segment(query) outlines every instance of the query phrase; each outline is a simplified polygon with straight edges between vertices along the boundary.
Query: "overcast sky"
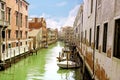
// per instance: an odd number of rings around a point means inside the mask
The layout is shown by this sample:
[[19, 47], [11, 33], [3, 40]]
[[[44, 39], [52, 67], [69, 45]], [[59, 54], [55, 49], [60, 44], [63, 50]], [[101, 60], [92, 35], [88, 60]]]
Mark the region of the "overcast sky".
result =
[[32, 17], [43, 17], [45, 18], [47, 23], [47, 27], [56, 28], [60, 29], [61, 26], [68, 26], [66, 25], [71, 26], [73, 26], [74, 19], [81, 3], [84, 1], [80, 0], [28, 0], [26, 1], [30, 4], [29, 7], [29, 15], [30, 19]]

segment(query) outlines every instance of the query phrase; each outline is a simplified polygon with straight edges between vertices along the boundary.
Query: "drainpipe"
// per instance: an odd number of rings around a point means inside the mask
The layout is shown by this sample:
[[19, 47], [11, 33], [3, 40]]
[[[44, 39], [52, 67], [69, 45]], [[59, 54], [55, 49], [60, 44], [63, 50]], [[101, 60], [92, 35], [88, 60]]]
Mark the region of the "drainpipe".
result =
[[96, 39], [95, 35], [96, 37], [95, 33], [96, 35], [96, 23], [97, 11], [97, 0], [96, 0], [95, 7], [95, 15], [94, 28], [94, 42], [93, 46], [94, 44], [93, 49], [93, 74], [92, 79], [95, 80], [95, 46], [96, 42], [95, 37]]
[[2, 50], [1, 52], [2, 40], [1, 42], [2, 34], [1, 28], [2, 29], [0, 26], [0, 63], [2, 59], [1, 56], [2, 58], [2, 52], [1, 54]]

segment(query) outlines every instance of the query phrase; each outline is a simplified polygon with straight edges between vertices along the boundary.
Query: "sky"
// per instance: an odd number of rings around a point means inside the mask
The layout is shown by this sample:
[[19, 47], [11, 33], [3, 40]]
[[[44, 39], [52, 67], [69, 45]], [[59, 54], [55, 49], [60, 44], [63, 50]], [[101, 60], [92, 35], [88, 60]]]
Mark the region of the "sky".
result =
[[73, 24], [74, 20], [79, 8], [80, 4], [84, 2], [81, 0], [25, 0], [30, 4], [29, 7], [29, 18], [37, 17], [41, 18], [39, 17], [44, 17], [46, 19], [47, 27], [50, 28], [55, 28], [53, 29], [57, 28], [60, 29], [61, 27], [68, 26], [73, 26]]

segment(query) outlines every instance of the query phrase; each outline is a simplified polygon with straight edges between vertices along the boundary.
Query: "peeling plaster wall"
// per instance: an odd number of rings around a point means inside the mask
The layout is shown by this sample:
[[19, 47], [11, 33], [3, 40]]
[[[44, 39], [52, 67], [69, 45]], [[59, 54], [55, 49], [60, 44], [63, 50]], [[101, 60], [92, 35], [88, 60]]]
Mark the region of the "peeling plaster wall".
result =
[[[98, 49], [95, 49], [95, 71], [96, 79], [101, 80], [120, 80], [120, 59], [117, 58], [113, 56], [114, 42], [114, 38], [115, 22], [116, 19], [120, 19], [120, 0], [101, 0], [101, 3], [102, 4], [97, 5], [96, 23], [96, 26], [100, 26], [99, 39], [99, 44]], [[82, 53], [79, 55], [83, 56], [84, 54], [85, 58], [85, 59], [91, 69], [90, 71], [92, 71], [93, 67], [93, 52], [94, 44], [97, 44], [94, 41], [94, 32], [95, 16], [95, 6], [96, 0], [93, 0], [93, 10], [91, 14], [90, 11], [90, 4], [91, 0], [84, 0], [83, 9], [83, 26], [84, 27], [80, 26], [81, 32], [83, 31], [83, 37], [82, 48], [81, 45], [77, 47], [80, 49], [78, 50]], [[103, 36], [104, 24], [107, 23], [108, 23], [107, 37], [107, 41], [106, 52], [105, 54], [102, 50], [103, 46]], [[92, 35], [91, 39], [92, 45], [90, 46], [88, 45], [89, 41], [89, 33], [91, 27], [92, 29]], [[86, 41], [85, 38], [85, 29], [87, 32], [86, 37]], [[96, 33], [95, 36], [96, 38]]]

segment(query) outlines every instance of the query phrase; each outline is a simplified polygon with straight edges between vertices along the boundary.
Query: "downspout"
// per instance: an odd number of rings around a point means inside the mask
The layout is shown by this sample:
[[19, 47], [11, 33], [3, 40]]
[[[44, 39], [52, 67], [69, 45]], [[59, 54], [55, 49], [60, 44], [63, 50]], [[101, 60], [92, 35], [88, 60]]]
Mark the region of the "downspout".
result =
[[2, 50], [1, 52], [2, 48], [1, 50], [2, 46], [1, 48], [2, 44], [2, 29], [1, 31], [2, 28], [0, 26], [0, 63], [2, 59]]
[[95, 33], [96, 35], [96, 23], [97, 11], [97, 0], [96, 0], [95, 7], [95, 15], [94, 28], [94, 38], [93, 51], [93, 74], [92, 79], [94, 80], [95, 78], [95, 46], [96, 42], [95, 37], [96, 39], [95, 35], [96, 37]]

